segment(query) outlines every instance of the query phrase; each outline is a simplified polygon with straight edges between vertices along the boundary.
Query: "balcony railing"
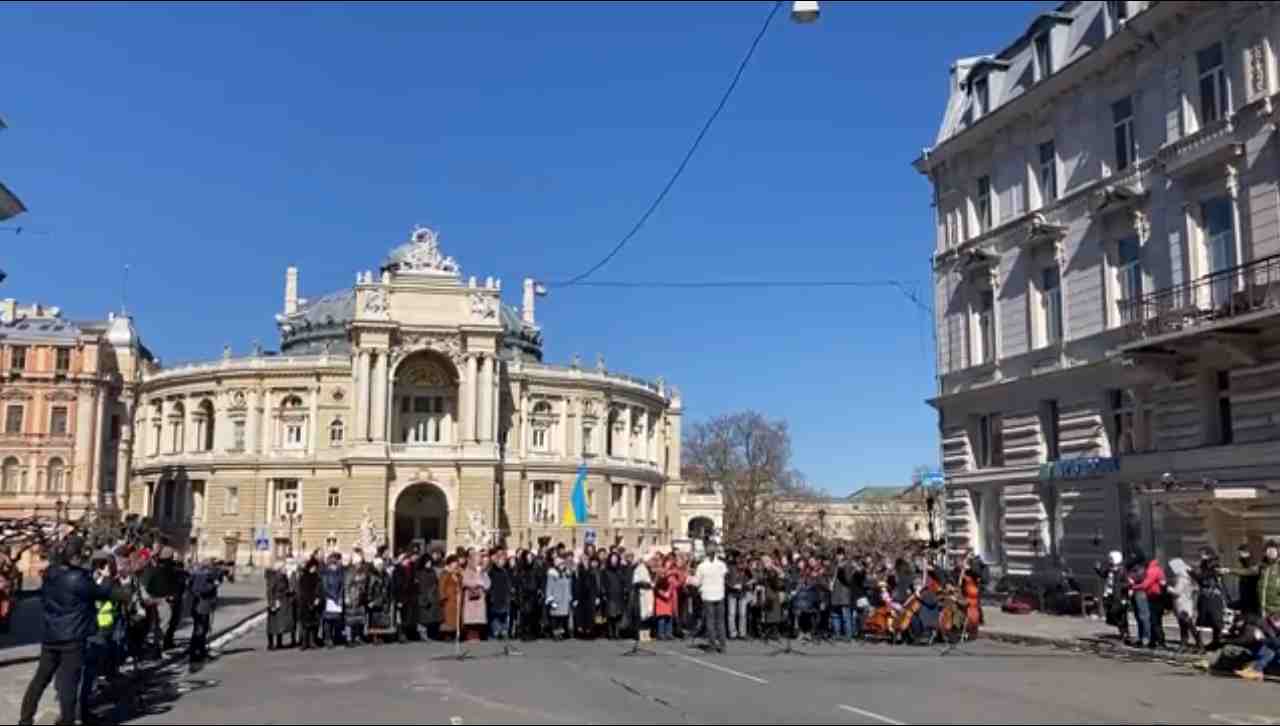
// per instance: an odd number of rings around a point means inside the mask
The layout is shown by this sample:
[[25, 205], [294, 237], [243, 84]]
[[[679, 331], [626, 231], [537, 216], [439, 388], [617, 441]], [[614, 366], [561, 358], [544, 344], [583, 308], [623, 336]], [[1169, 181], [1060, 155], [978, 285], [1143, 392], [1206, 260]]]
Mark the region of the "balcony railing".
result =
[[1158, 291], [1134, 301], [1120, 303], [1120, 314], [1134, 341], [1187, 331], [1257, 312], [1280, 309], [1280, 255], [1275, 255], [1197, 279], [1185, 284]]

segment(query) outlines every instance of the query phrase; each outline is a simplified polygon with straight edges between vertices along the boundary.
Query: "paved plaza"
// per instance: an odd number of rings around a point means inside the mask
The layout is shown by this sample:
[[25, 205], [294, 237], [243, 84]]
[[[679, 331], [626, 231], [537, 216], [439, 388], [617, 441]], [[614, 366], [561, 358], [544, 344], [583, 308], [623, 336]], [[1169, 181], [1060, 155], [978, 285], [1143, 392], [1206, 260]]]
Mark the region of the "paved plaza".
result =
[[147, 724], [206, 724], [493, 723], [923, 724], [928, 723], [1280, 723], [1274, 688], [1209, 676], [1184, 667], [982, 641], [945, 656], [932, 649], [868, 645], [816, 646], [803, 656], [772, 656], [765, 644], [734, 644], [728, 656], [710, 656], [682, 645], [663, 645], [653, 657], [623, 657], [626, 643], [538, 643], [526, 645], [523, 657], [503, 658], [498, 643], [478, 643], [468, 649], [473, 658], [460, 662], [450, 657], [454, 649], [442, 644], [388, 646], [306, 653], [266, 653], [264, 633], [258, 630], [227, 646], [225, 656], [195, 675], [176, 669], [158, 673], [133, 702], [107, 715], [113, 722]]

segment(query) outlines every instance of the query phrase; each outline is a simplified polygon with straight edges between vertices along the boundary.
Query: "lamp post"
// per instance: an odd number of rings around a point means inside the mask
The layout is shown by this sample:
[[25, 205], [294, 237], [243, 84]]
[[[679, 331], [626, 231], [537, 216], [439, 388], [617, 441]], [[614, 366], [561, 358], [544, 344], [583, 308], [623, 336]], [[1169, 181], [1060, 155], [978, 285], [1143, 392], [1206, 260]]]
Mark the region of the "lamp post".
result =
[[289, 544], [288, 555], [291, 558], [295, 556], [294, 547], [294, 532], [295, 526], [301, 524], [302, 519], [301, 514], [293, 510], [291, 510], [280, 515], [282, 524], [287, 524], [288, 528], [288, 540]]

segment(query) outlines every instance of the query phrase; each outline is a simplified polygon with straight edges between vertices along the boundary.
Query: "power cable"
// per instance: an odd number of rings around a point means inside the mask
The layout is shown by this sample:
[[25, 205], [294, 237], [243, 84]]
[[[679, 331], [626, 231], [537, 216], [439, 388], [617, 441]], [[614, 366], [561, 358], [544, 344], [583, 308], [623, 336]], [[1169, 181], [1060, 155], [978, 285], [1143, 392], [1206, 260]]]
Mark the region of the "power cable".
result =
[[[713, 289], [746, 288], [851, 288], [892, 287], [907, 291], [902, 282], [891, 280], [833, 281], [806, 281], [760, 280], [758, 281], [720, 281], [698, 282], [662, 281], [605, 281], [576, 283], [576, 287], [591, 288], [656, 289]], [[918, 302], [912, 292], [910, 296]]]
[[658, 209], [686, 169], [700, 145], [724, 109], [743, 76], [748, 65], [783, 4], [783, 0], [778, 0], [755, 37], [726, 90], [712, 113], [707, 119], [680, 163], [661, 191], [628, 232], [605, 257], [582, 273], [566, 281], [548, 283], [553, 287], [569, 287], [579, 284], [609, 263], [636, 235]]

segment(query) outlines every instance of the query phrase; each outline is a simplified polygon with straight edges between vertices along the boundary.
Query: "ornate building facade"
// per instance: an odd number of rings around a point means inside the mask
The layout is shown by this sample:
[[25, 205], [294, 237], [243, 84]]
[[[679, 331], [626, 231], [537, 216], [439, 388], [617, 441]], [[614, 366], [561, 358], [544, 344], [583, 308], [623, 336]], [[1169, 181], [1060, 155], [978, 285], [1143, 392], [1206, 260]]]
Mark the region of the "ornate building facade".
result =
[[13, 299], [0, 300], [0, 404], [4, 418], [0, 438], [0, 517], [21, 517], [36, 514], [77, 518], [90, 509], [105, 514], [117, 513], [121, 504], [116, 495], [127, 486], [132, 442], [130, 423], [141, 372], [152, 364], [150, 353], [143, 347], [129, 317], [113, 315], [101, 322], [73, 322], [63, 318], [58, 308], [39, 305], [21, 306]]
[[[682, 535], [680, 461], [682, 403], [679, 393], [665, 385], [609, 372], [601, 359], [593, 368], [542, 363], [542, 331], [535, 318], [536, 284], [526, 280], [520, 310], [503, 304], [501, 281], [464, 279], [455, 259], [443, 255], [435, 232], [419, 227], [408, 242], [393, 250], [378, 272], [358, 272], [353, 288], [312, 300], [299, 299], [297, 268], [287, 271], [279, 354], [258, 354], [147, 372], [134, 424], [138, 433], [129, 499], [130, 511], [151, 516], [183, 543], [205, 555], [247, 562], [265, 547], [276, 555], [320, 549], [348, 549], [371, 530], [397, 549], [419, 544], [536, 546], [541, 540], [580, 545], [589, 539], [634, 547], [667, 546]], [[591, 517], [586, 524], [566, 529], [560, 522], [580, 471], [585, 471]]]
[[1186, 558], [1205, 544], [1226, 552], [1243, 542], [1255, 546], [1280, 532], [1280, 150], [1276, 48], [1280, 40], [1280, 11], [1274, 3], [1091, 1], [1066, 3], [1038, 17], [1001, 52], [957, 61], [940, 135], [915, 165], [933, 184], [938, 236], [933, 261], [940, 375], [936, 399], [947, 482], [949, 538], [954, 549], [975, 549], [995, 570], [1018, 576], [1067, 570], [1085, 578], [1110, 549]]

